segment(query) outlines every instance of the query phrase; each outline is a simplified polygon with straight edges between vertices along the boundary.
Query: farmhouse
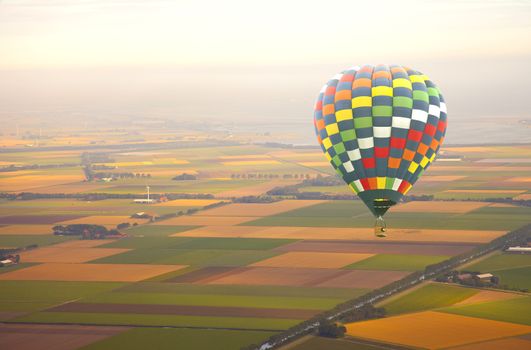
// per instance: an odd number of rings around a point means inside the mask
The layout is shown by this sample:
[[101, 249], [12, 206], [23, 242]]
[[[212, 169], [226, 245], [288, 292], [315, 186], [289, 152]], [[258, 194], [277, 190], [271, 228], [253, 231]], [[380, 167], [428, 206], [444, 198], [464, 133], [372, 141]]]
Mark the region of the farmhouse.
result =
[[526, 247], [516, 246], [514, 247], [510, 247], [505, 250], [508, 253], [514, 253], [527, 254], [531, 254], [531, 247]]
[[156, 202], [156, 200], [152, 199], [143, 198], [139, 199], [134, 199], [134, 203], [141, 204], [151, 204]]

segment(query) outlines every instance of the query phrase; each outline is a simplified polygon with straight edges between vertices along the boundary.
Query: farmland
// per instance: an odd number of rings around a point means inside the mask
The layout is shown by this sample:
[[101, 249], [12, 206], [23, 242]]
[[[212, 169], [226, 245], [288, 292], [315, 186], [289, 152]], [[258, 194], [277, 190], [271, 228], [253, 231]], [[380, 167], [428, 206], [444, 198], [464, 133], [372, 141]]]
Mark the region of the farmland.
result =
[[[351, 194], [346, 186], [311, 185], [307, 180], [334, 173], [317, 149], [298, 148], [284, 149], [262, 145], [217, 143], [213, 146], [189, 145], [183, 148], [163, 144], [145, 150], [142, 142], [131, 148], [112, 147], [95, 150], [81, 138], [75, 149], [4, 150], [0, 164], [23, 166], [50, 166], [0, 172], [2, 198], [0, 202], [0, 248], [20, 248], [21, 264], [0, 269], [0, 319], [5, 323], [0, 334], [17, 334], [9, 340], [15, 345], [27, 334], [37, 334], [53, 347], [59, 336], [83, 333], [83, 327], [93, 327], [90, 337], [83, 337], [70, 348], [107, 349], [173, 348], [177, 343], [192, 349], [236, 349], [261, 341], [341, 303], [363, 295], [448, 258], [466, 252], [529, 222], [530, 208], [512, 203], [495, 203], [484, 198], [516, 198], [531, 193], [528, 178], [529, 167], [516, 162], [498, 163], [498, 159], [526, 157], [530, 147], [490, 152], [487, 163], [476, 148], [459, 150], [468, 157], [460, 162], [437, 162], [412, 190], [413, 195], [433, 195], [438, 200], [405, 202], [391, 209], [387, 216], [389, 237], [383, 240], [373, 237], [373, 218], [359, 200], [337, 200], [330, 196]], [[369, 328], [348, 326], [350, 336], [414, 346], [456, 345], [492, 339], [479, 336], [480, 330], [498, 329], [508, 338], [526, 333], [527, 317], [510, 315], [515, 310], [528, 308], [527, 299], [447, 285], [428, 284], [383, 303], [392, 325], [384, 325], [385, 333], [404, 322], [394, 318], [420, 314], [415, 324], [421, 326], [424, 315], [434, 316], [443, 328], [454, 322], [478, 331], [469, 338], [460, 337], [411, 344], [395, 338], [383, 339]], [[529, 270], [527, 256], [495, 255], [469, 267], [496, 273], [507, 285], [527, 287]], [[96, 224], [115, 230], [119, 224], [121, 236], [96, 240], [81, 240], [79, 236], [53, 236], [53, 225]], [[293, 349], [372, 349], [351, 338], [339, 341], [311, 337]], [[246, 197], [262, 195], [273, 188], [295, 185], [300, 193], [318, 193], [331, 195], [304, 200], [291, 196], [260, 200]], [[86, 179], [83, 168], [87, 159], [84, 151], [102, 159], [91, 163], [94, 173], [103, 172], [112, 179]], [[146, 198], [147, 184], [154, 204], [133, 200]], [[187, 180], [173, 180], [182, 173], [195, 176]], [[469, 319], [482, 321], [475, 327]], [[431, 332], [428, 324], [423, 332]]]

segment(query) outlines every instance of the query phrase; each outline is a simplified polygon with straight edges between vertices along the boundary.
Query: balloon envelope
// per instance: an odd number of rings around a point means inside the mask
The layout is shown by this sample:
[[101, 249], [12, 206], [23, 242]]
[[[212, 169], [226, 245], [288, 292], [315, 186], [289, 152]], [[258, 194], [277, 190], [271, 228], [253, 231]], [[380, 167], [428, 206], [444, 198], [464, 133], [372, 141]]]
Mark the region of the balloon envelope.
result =
[[444, 139], [447, 125], [446, 105], [443, 97], [436, 85], [425, 75], [409, 68], [396, 65], [366, 65], [361, 67], [352, 67], [333, 77], [320, 91], [314, 111], [314, 124], [318, 140], [327, 158], [338, 173], [353, 191], [360, 197], [375, 216], [381, 216], [404, 196], [433, 161]]

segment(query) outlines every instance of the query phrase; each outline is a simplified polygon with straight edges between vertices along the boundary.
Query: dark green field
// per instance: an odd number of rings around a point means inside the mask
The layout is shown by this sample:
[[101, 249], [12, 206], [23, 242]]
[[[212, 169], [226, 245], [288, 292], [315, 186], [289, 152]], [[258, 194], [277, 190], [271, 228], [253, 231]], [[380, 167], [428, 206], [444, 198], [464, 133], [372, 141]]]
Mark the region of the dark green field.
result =
[[26, 316], [22, 316], [11, 320], [17, 322], [58, 323], [92, 324], [109, 325], [130, 325], [163, 327], [167, 326], [176, 327], [193, 327], [216, 328], [233, 328], [247, 330], [263, 330], [280, 331], [291, 327], [303, 321], [296, 319], [261, 318], [237, 317], [218, 317], [170, 315], [148, 314], [91, 313], [59, 312], [37, 312]]

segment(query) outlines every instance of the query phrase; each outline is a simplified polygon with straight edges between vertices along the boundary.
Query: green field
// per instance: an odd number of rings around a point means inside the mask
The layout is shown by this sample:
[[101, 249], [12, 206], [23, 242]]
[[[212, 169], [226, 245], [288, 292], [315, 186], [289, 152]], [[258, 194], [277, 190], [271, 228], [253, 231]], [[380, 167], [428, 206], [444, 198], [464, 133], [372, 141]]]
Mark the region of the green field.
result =
[[82, 298], [81, 302], [101, 303], [148, 304], [187, 305], [220, 306], [248, 307], [255, 308], [318, 309], [330, 309], [345, 300], [343, 299], [301, 297], [240, 295], [187, 294], [152, 293], [113, 292]]
[[495, 275], [499, 277], [501, 285], [505, 285], [512, 288], [523, 289], [531, 290], [531, 266], [528, 267], [500, 270], [495, 271]]
[[124, 285], [123, 283], [105, 282], [64, 282], [42, 281], [0, 281], [0, 289], [2, 297], [0, 303], [0, 311], [34, 311], [69, 301], [110, 291]]
[[350, 265], [346, 268], [372, 270], [388, 270], [411, 271], [420, 271], [424, 270], [426, 266], [442, 261], [448, 258], [448, 256], [440, 256], [434, 255], [430, 256], [424, 255], [414, 255], [392, 254], [379, 254]]
[[531, 301], [531, 297], [517, 297], [519, 298], [505, 300], [482, 303], [457, 307], [451, 307], [440, 310], [445, 312], [458, 314], [462, 315], [489, 319], [501, 321], [531, 325]]
[[266, 339], [275, 333], [267, 332], [247, 331], [209, 330], [177, 329], [135, 328], [110, 338], [94, 343], [82, 348], [82, 350], [113, 350], [117, 349], [140, 350], [150, 349], [165, 350], [185, 349], [196, 350], [211, 350], [214, 343], [216, 350], [234, 350], [249, 344], [258, 343]]
[[100, 263], [133, 264], [137, 263], [152, 264], [187, 265], [200, 266], [244, 266], [260, 260], [268, 258], [280, 254], [279, 252], [270, 251], [242, 250], [232, 250], [224, 249], [220, 250], [212, 249], [151, 249], [139, 249], [91, 261], [91, 263]]
[[466, 267], [467, 270], [474, 271], [487, 272], [507, 269], [510, 268], [528, 267], [531, 266], [531, 255], [527, 254], [521, 254], [503, 253], [501, 254], [497, 254]]
[[38, 312], [28, 315], [19, 317], [11, 320], [17, 322], [58, 323], [93, 324], [108, 325], [126, 325], [153, 326], [194, 327], [217, 328], [229, 328], [265, 330], [284, 330], [301, 322], [301, 320], [266, 318], [232, 317], [218, 317], [167, 315], [135, 314], [93, 313], [57, 312]]
[[402, 296], [397, 299], [387, 302], [382, 305], [386, 310], [388, 314], [397, 314], [421, 311], [449, 306], [466, 299], [477, 293], [477, 290], [455, 286], [436, 283], [431, 283]]

